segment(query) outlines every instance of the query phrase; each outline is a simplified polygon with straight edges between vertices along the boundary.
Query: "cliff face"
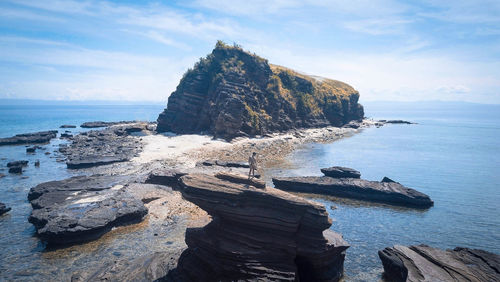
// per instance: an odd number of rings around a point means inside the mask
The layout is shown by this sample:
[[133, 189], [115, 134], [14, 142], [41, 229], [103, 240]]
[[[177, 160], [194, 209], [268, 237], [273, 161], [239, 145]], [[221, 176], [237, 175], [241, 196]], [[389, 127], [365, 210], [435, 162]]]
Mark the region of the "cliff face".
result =
[[194, 68], [187, 71], [176, 89], [169, 98], [167, 108], [158, 117], [157, 132], [194, 133], [207, 133], [215, 136], [228, 139], [239, 136], [256, 135], [299, 128], [329, 126], [327, 125], [341, 126], [352, 120], [359, 120], [364, 116], [363, 107], [358, 103], [359, 93], [350, 86], [339, 81], [303, 75], [286, 68], [269, 64], [265, 59], [244, 51], [238, 47], [234, 47], [218, 42], [212, 53], [195, 64]]

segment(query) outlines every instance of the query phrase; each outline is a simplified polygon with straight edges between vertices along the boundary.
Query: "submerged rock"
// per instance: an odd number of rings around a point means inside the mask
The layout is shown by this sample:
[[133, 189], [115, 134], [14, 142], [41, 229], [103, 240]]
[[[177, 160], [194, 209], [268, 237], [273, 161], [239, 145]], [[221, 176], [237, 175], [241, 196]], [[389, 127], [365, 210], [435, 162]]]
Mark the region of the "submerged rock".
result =
[[352, 178], [334, 178], [325, 176], [321, 177], [310, 176], [306, 177], [285, 177], [273, 178], [272, 180], [276, 188], [288, 191], [328, 195], [347, 198], [384, 203], [395, 205], [418, 208], [428, 208], [433, 206], [433, 201], [425, 194], [404, 186], [398, 183], [378, 182]]
[[32, 133], [20, 134], [16, 135], [12, 137], [2, 138], [0, 138], [0, 146], [3, 145], [8, 145], [29, 144], [46, 143], [50, 141], [52, 139], [57, 137], [57, 130], [52, 130], [50, 131], [45, 131]]
[[96, 239], [116, 226], [139, 222], [146, 215], [147, 210], [142, 201], [134, 197], [127, 192], [121, 189], [127, 178], [116, 176], [93, 175], [95, 176], [78, 176], [59, 181], [53, 181], [40, 184], [30, 189], [28, 199], [33, 207], [33, 211], [29, 218], [29, 222], [33, 224], [37, 230], [37, 234], [42, 240], [54, 245], [78, 243]]
[[76, 126], [74, 125], [61, 125], [60, 128], [76, 128]]
[[5, 204], [0, 202], [0, 216], [10, 211], [11, 209], [11, 208], [6, 206]]
[[253, 136], [304, 128], [332, 126], [341, 126], [352, 120], [360, 120], [364, 117], [363, 107], [358, 103], [359, 93], [346, 83], [330, 79], [306, 75], [281, 66], [272, 65], [265, 59], [245, 51], [236, 46], [229, 46], [219, 41], [214, 50], [206, 58], [202, 58], [195, 66], [184, 75], [176, 89], [169, 97], [167, 107], [158, 117], [157, 132], [192, 133], [212, 134], [218, 138], [231, 139], [242, 136]]
[[333, 166], [335, 167], [323, 168], [322, 167], [321, 172], [326, 176], [332, 177], [335, 178], [360, 178], [361, 174], [360, 172], [354, 169], [345, 167], [337, 166]]
[[26, 160], [18, 160], [20, 161], [15, 161], [9, 162], [7, 163], [7, 167], [11, 167], [26, 166], [28, 165], [28, 161]]
[[22, 174], [22, 166], [12, 166], [11, 168], [10, 166], [8, 171], [9, 173]]
[[390, 281], [400, 282], [407, 281], [500, 281], [500, 256], [486, 251], [476, 249], [462, 248], [458, 247], [452, 250], [443, 250], [423, 245], [405, 247], [407, 246], [395, 245], [397, 246], [386, 248], [378, 252], [380, 258], [384, 267], [384, 278]]
[[242, 280], [311, 281], [337, 281], [342, 277], [345, 251], [349, 246], [343, 239], [341, 235], [329, 230], [332, 222], [323, 206], [285, 192], [269, 187], [264, 189], [225, 180], [207, 174], [190, 174], [180, 178], [181, 190], [183, 197], [199, 206], [212, 216], [212, 222], [202, 228], [188, 228], [186, 232], [186, 242], [189, 248], [182, 253], [176, 270], [170, 272], [166, 280], [177, 281], [231, 281]]

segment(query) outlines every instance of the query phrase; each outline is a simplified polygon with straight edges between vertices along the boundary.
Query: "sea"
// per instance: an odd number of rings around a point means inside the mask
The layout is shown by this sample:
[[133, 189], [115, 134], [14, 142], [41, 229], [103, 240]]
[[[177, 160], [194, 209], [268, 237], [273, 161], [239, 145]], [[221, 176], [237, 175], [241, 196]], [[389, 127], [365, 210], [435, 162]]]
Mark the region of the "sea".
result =
[[[342, 234], [351, 247], [346, 251], [345, 270], [345, 281], [381, 281], [383, 268], [376, 252], [390, 246], [425, 244], [440, 248], [468, 247], [481, 249], [500, 254], [500, 105], [445, 102], [369, 102], [364, 103], [366, 116], [375, 119], [404, 119], [418, 124], [394, 124], [364, 129], [358, 134], [327, 144], [305, 144], [286, 158], [287, 165], [269, 168], [265, 175], [290, 176], [321, 175], [320, 168], [332, 166], [346, 166], [360, 170], [363, 179], [380, 180], [385, 176], [429, 195], [435, 204], [429, 210], [418, 210], [337, 198], [306, 195], [311, 199], [324, 204], [333, 221], [331, 229]], [[27, 220], [31, 211], [27, 198], [28, 189], [42, 182], [67, 178], [79, 172], [67, 170], [56, 150], [62, 140], [56, 139], [33, 155], [26, 153], [26, 146], [0, 146], [0, 173], [7, 175], [0, 179], [0, 201], [13, 208], [8, 214], [0, 217], [0, 280], [38, 281], [43, 280], [68, 280], [72, 271], [83, 268], [90, 258], [78, 252], [92, 252], [97, 255], [91, 259], [98, 261], [101, 254], [115, 253], [102, 246], [95, 246], [89, 250], [72, 249], [66, 252], [51, 252], [35, 235], [35, 229]], [[166, 105], [151, 105], [4, 105], [0, 104], [0, 138], [28, 132], [57, 129], [64, 124], [79, 125], [85, 121], [155, 120]], [[27, 159], [30, 163], [22, 175], [10, 175], [6, 169], [7, 161]], [[127, 246], [130, 250], [121, 250], [117, 253], [140, 251], [141, 242], [130, 242]], [[76, 133], [85, 129], [59, 129]], [[34, 160], [40, 160], [40, 168], [33, 167]]]

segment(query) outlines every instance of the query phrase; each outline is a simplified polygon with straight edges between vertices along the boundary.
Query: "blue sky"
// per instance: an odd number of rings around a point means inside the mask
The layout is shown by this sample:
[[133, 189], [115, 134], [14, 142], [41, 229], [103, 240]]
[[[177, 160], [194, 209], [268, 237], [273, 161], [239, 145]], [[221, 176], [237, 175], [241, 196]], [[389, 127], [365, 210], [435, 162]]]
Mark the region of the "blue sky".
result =
[[184, 72], [200, 58], [211, 52], [218, 38], [230, 44], [235, 42], [276, 64], [287, 66], [302, 72], [340, 80], [349, 83], [360, 92], [362, 101], [390, 100], [399, 101], [444, 100], [490, 103], [500, 103], [500, 1], [467, 0], [413, 1], [379, 0], [324, 1], [298, 0], [266, 0], [125, 1], [117, 1], [1, 0], [0, 5], [0, 98], [13, 98], [59, 100], [114, 100], [166, 102], [167, 97], [175, 88]]

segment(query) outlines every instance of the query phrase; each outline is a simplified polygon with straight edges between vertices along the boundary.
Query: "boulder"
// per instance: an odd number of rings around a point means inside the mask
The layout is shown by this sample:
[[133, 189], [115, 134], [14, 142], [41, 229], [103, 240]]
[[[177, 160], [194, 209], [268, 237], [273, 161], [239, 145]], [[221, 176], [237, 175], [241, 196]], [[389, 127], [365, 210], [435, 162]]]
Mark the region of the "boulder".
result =
[[76, 128], [76, 126], [74, 125], [61, 125], [60, 128]]
[[6, 213], [11, 210], [11, 208], [6, 206], [5, 204], [0, 202], [0, 216]]
[[22, 166], [12, 166], [11, 168], [10, 166], [8, 171], [9, 173], [22, 174]]
[[33, 211], [29, 218], [29, 222], [35, 226], [38, 236], [44, 241], [52, 245], [73, 244], [96, 239], [116, 226], [140, 222], [148, 212], [142, 201], [122, 189], [127, 177], [117, 176], [94, 175], [92, 176], [78, 176], [59, 181], [53, 181], [40, 184], [30, 189], [28, 199], [33, 207]]
[[62, 138], [69, 138], [73, 137], [73, 135], [68, 133], [63, 133], [59, 136]]
[[337, 281], [342, 277], [345, 251], [349, 246], [340, 235], [328, 229], [332, 223], [324, 206], [270, 187], [264, 189], [204, 174], [190, 174], [180, 177], [181, 192], [184, 198], [194, 203], [212, 215], [212, 222], [202, 228], [188, 228], [186, 232], [186, 242], [189, 248], [183, 252], [179, 260], [177, 268], [169, 273], [167, 281], [234, 281], [246, 280], [265, 281], [269, 280], [282, 281]]
[[156, 131], [161, 132], [172, 132], [181, 134], [192, 133], [202, 133], [229, 140], [239, 137], [256, 136], [302, 128], [333, 126], [341, 126], [353, 120], [360, 120], [364, 117], [363, 107], [358, 103], [359, 93], [348, 84], [330, 79], [306, 75], [281, 66], [269, 64], [267, 60], [237, 47], [218, 42], [214, 50], [206, 58], [202, 58], [194, 67], [186, 72], [176, 89], [169, 97], [167, 107], [158, 117]]
[[389, 281], [401, 282], [408, 281], [500, 281], [500, 256], [483, 250], [464, 248], [458, 247], [452, 250], [443, 250], [423, 245], [405, 247], [407, 246], [395, 245], [397, 246], [386, 248], [378, 252], [384, 268], [384, 278]]
[[19, 166], [23, 167], [28, 165], [28, 161], [26, 160], [21, 160], [17, 161], [9, 162], [7, 164], [7, 167], [15, 167]]
[[360, 178], [361, 174], [360, 172], [354, 169], [345, 167], [338, 166], [334, 166], [332, 167], [326, 168], [322, 168], [321, 171], [325, 176], [333, 177], [334, 178]]
[[285, 177], [273, 178], [272, 180], [276, 188], [287, 191], [328, 195], [339, 197], [355, 199], [367, 201], [384, 203], [394, 205], [416, 208], [429, 208], [433, 205], [433, 201], [425, 194], [404, 186], [398, 183], [394, 183], [371, 181], [353, 178], [334, 178], [325, 176], [321, 177], [309, 176], [307, 177]]
[[29, 153], [35, 153], [36, 149], [36, 147], [28, 147], [27, 149], [26, 147], [26, 152]]
[[0, 138], [0, 146], [3, 145], [10, 145], [29, 144], [46, 143], [50, 141], [52, 139], [57, 137], [57, 130], [52, 130], [50, 131], [45, 131], [32, 133], [20, 134], [16, 135], [12, 137], [2, 138]]

